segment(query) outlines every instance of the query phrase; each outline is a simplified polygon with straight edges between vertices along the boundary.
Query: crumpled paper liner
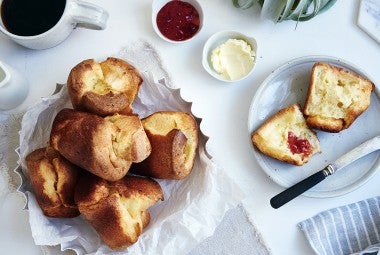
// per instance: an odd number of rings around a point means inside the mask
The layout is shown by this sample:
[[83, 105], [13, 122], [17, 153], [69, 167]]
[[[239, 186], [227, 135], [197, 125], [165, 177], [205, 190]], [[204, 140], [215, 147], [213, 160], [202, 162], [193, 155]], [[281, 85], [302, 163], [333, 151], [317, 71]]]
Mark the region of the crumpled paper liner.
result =
[[[37, 245], [54, 245], [61, 244], [62, 250], [69, 249], [73, 250], [78, 254], [165, 254], [174, 252], [178, 254], [184, 254], [188, 252], [204, 239], [212, 234], [227, 210], [236, 206], [243, 198], [243, 194], [235, 183], [226, 175], [225, 170], [214, 163], [206, 151], [207, 136], [200, 133], [199, 147], [193, 170], [189, 176], [183, 180], [176, 181], [170, 180], [157, 180], [163, 189], [165, 200], [150, 208], [151, 222], [144, 230], [137, 243], [125, 249], [118, 251], [112, 251], [101, 241], [95, 231], [81, 216], [71, 219], [57, 219], [45, 217], [37, 204], [31, 188], [24, 160], [27, 155], [34, 150], [45, 146], [48, 142], [52, 123], [57, 112], [66, 107], [72, 108], [65, 85], [60, 92], [48, 98], [44, 98], [37, 104], [29, 109], [24, 115], [20, 135], [20, 145], [19, 152], [20, 158], [18, 172], [23, 180], [19, 190], [26, 194], [31, 228], [33, 237]], [[142, 74], [144, 80], [133, 106], [135, 112], [142, 118], [156, 111], [163, 110], [174, 110], [191, 112], [191, 103], [185, 102], [181, 97], [179, 89], [170, 89], [165, 85], [171, 81], [162, 66], [158, 55], [151, 45], [144, 42], [135, 44], [121, 51], [117, 57], [123, 58], [137, 67]], [[197, 118], [199, 125], [202, 119]]]

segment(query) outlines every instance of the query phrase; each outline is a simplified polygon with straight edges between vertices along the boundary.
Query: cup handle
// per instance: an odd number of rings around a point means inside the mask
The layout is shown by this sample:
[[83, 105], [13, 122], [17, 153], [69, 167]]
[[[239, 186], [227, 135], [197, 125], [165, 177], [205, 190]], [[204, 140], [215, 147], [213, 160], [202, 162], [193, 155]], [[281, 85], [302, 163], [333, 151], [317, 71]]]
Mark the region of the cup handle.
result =
[[82, 27], [97, 30], [102, 30], [106, 28], [107, 21], [109, 16], [107, 11], [100, 7], [91, 3], [86, 2], [78, 0], [72, 2], [72, 17], [75, 23]]

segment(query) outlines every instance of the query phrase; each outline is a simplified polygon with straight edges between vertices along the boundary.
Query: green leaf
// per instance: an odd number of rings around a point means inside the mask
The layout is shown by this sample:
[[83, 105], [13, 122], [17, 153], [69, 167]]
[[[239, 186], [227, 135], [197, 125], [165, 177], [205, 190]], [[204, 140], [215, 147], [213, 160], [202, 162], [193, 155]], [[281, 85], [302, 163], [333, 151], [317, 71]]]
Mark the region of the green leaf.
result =
[[277, 21], [280, 22], [287, 18], [292, 12], [293, 5], [295, 4], [295, 0], [288, 0], [285, 7], [283, 12], [279, 20]]
[[312, 0], [300, 0], [295, 8], [291, 14], [286, 17], [286, 19], [290, 19], [298, 21], [301, 15], [307, 11], [309, 7], [312, 2]]
[[313, 11], [311, 13], [307, 13], [308, 10], [306, 10], [306, 12], [301, 14], [298, 18], [297, 21], [305, 21], [309, 20], [314, 17], [318, 14], [321, 6], [321, 0], [313, 0]]
[[337, 0], [313, 0], [313, 5], [314, 7], [313, 12], [309, 13], [302, 13], [297, 19], [293, 18], [291, 19], [298, 21], [305, 21], [309, 20], [322, 12], [330, 8], [336, 1]]
[[232, 0], [234, 6], [241, 9], [247, 9], [251, 7], [256, 1], [257, 0]]
[[280, 18], [282, 13], [283, 13], [285, 6], [286, 8], [287, 1], [285, 0], [265, 0], [262, 7], [261, 14], [262, 17], [267, 18], [273, 21], [273, 22], [277, 22]]
[[234, 6], [241, 9], [247, 9], [257, 3], [262, 7], [261, 12], [261, 16], [265, 18], [269, 19], [276, 23], [284, 20], [305, 21], [309, 20], [319, 14], [327, 10], [336, 3], [337, 0], [232, 0]]
[[322, 7], [319, 12], [320, 13], [321, 13], [327, 10], [333, 6], [336, 2], [338, 0], [323, 0]]

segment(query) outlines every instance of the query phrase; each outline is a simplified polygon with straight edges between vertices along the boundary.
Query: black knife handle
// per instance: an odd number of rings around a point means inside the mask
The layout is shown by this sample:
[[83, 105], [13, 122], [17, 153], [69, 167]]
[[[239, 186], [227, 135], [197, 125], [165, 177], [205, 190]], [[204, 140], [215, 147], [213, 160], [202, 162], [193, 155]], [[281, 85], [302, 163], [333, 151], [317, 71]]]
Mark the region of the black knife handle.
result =
[[325, 170], [324, 169], [310, 176], [294, 185], [275, 196], [270, 200], [270, 203], [272, 207], [276, 209], [280, 207], [306, 191], [325, 179], [327, 175]]

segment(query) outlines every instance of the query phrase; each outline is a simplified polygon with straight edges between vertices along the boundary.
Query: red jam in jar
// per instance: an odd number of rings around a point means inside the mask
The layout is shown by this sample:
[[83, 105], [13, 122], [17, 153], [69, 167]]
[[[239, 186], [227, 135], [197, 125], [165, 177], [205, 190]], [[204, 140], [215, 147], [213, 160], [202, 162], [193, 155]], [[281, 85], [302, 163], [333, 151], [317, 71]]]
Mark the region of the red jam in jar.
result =
[[166, 37], [171, 40], [176, 41], [181, 41], [186, 40], [192, 37], [196, 34], [199, 29], [200, 23], [200, 19], [198, 11], [189, 3], [183, 1], [177, 0], [172, 0], [162, 7], [158, 13], [156, 20], [157, 26], [160, 32]]
[[311, 145], [307, 139], [302, 139], [298, 137], [292, 132], [288, 132], [288, 146], [292, 153], [295, 154], [302, 154], [305, 156], [309, 155], [310, 154], [312, 149]]

